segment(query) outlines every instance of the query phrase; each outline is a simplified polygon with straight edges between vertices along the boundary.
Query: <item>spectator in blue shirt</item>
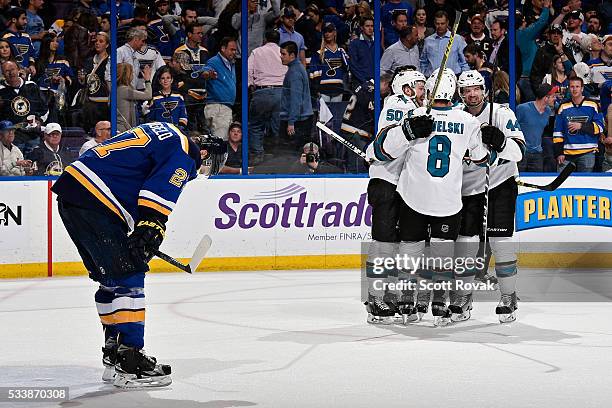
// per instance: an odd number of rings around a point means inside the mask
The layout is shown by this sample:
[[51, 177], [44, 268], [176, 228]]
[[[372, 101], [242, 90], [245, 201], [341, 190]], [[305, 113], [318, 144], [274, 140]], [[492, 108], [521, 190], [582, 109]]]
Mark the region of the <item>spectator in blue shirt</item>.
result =
[[551, 108], [554, 104], [557, 89], [549, 84], [541, 84], [536, 91], [536, 100], [518, 105], [516, 111], [517, 119], [525, 137], [526, 149], [523, 160], [519, 164], [519, 171], [536, 172], [543, 172], [544, 159], [542, 143], [544, 130], [548, 124], [552, 112]]
[[398, 16], [404, 14], [406, 17], [406, 21], [404, 27], [412, 22], [413, 9], [411, 5], [406, 2], [399, 0], [389, 0], [382, 6], [381, 13], [381, 23], [383, 30], [385, 48], [399, 40], [398, 33], [403, 27], [397, 27], [397, 23], [396, 20]]
[[235, 102], [236, 94], [236, 74], [235, 59], [237, 51], [237, 44], [236, 40], [230, 37], [226, 37], [221, 40], [219, 53], [207, 61], [207, 68], [217, 73], [216, 77], [208, 82], [207, 86], [208, 96], [207, 103], [204, 109], [207, 125], [214, 136], [227, 140], [229, 127], [232, 120], [232, 108]]
[[279, 27], [280, 39], [280, 44], [290, 41], [294, 42], [297, 46], [299, 59], [304, 66], [306, 66], [306, 59], [305, 52], [306, 48], [303, 36], [295, 30], [296, 15], [292, 8], [286, 6], [281, 13], [281, 26]]
[[[436, 32], [425, 39], [425, 43], [420, 58], [420, 70], [425, 76], [429, 76], [435, 69], [439, 68], [450, 37], [450, 32], [448, 28], [449, 21], [448, 14], [444, 11], [438, 11], [434, 19]], [[451, 69], [454, 73], [458, 75], [462, 72], [470, 69], [464, 57], [463, 50], [466, 45], [465, 40], [460, 36], [455, 36], [448, 58], [446, 67]]]
[[310, 139], [313, 111], [309, 83], [309, 77], [304, 67], [297, 58], [298, 52], [297, 44], [291, 41], [280, 44], [281, 52], [281, 62], [288, 67], [283, 83], [281, 99], [280, 126], [281, 138], [292, 140], [295, 146], [296, 150], [305, 143], [306, 139]]
[[43, 0], [29, 0], [26, 12], [27, 22], [26, 31], [30, 37], [37, 57], [40, 52], [41, 41], [46, 32], [44, 22], [38, 13], [43, 6], [44, 2]]
[[350, 42], [348, 51], [350, 64], [349, 68], [352, 75], [351, 84], [351, 88], [355, 89], [363, 83], [373, 78], [374, 72], [374, 46], [373, 35], [374, 23], [372, 17], [361, 17], [360, 24], [361, 33], [359, 38], [355, 39]]

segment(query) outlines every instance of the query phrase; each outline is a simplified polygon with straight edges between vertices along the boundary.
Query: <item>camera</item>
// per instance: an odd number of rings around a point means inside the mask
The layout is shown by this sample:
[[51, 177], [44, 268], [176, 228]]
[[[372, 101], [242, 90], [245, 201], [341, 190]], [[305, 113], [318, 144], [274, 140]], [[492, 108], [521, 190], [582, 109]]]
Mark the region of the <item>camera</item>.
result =
[[319, 162], [319, 154], [315, 152], [313, 146], [313, 145], [312, 141], [309, 145], [309, 151], [305, 153], [306, 157], [306, 163], [315, 163]]

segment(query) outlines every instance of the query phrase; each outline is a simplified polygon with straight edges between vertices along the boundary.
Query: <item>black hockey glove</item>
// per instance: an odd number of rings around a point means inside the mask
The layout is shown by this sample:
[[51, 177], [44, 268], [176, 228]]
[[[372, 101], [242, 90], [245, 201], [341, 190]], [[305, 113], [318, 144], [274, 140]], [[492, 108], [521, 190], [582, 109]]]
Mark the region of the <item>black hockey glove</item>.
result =
[[482, 138], [482, 142], [487, 145], [492, 149], [499, 153], [505, 148], [506, 142], [506, 138], [503, 132], [497, 128], [489, 125], [485, 125], [481, 127]]
[[408, 141], [414, 140], [418, 138], [427, 138], [431, 134], [433, 127], [434, 121], [432, 117], [427, 115], [422, 115], [420, 116], [408, 117], [403, 121], [402, 125], [402, 129], [405, 136]]
[[165, 223], [153, 216], [147, 216], [138, 221], [132, 233], [128, 238], [128, 245], [131, 255], [137, 259], [141, 259], [147, 264], [153, 257], [152, 249], [158, 250], [165, 236]]

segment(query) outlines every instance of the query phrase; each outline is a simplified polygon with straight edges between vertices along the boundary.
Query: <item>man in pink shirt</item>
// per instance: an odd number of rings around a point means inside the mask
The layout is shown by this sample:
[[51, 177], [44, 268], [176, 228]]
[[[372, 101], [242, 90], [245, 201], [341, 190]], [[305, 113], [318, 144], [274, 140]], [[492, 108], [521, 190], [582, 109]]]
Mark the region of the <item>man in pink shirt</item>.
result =
[[260, 164], [264, 158], [264, 147], [263, 142], [266, 131], [274, 137], [278, 137], [279, 131], [279, 114], [281, 106], [281, 95], [283, 81], [288, 68], [281, 63], [279, 46], [280, 34], [275, 30], [266, 31], [264, 45], [253, 50], [248, 59], [248, 83], [252, 96], [249, 108], [249, 120], [248, 124], [249, 136], [249, 148], [250, 152], [249, 165], [251, 166]]

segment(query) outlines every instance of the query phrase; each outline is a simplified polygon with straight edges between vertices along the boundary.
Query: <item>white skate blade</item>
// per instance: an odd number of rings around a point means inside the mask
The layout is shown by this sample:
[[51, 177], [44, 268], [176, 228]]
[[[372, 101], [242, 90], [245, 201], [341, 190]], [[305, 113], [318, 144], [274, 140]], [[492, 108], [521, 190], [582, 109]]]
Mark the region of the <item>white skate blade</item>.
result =
[[120, 388], [129, 389], [151, 388], [158, 387], [162, 387], [170, 385], [172, 382], [170, 375], [150, 377], [139, 378], [134, 374], [116, 373], [113, 385]]
[[376, 316], [370, 313], [368, 313], [367, 319], [367, 323], [372, 324], [378, 324], [389, 325], [394, 323], [394, 317], [390, 316], [380, 317], [381, 316]]
[[498, 316], [500, 323], [504, 324], [505, 323], [511, 323], [515, 321], [516, 321], [517, 316], [516, 315], [516, 310], [515, 312], [508, 314], [499, 314]]
[[443, 327], [447, 326], [451, 323], [451, 319], [448, 317], [438, 316], [434, 316], [434, 318], [433, 323], [434, 327]]
[[451, 321], [454, 322], [461, 322], [469, 320], [471, 316], [471, 312], [472, 311], [468, 310], [463, 313], [457, 314], [455, 314], [455, 313], [451, 315]]
[[420, 320], [420, 317], [418, 316], [418, 312], [417, 314], [413, 314], [409, 315], [406, 314], [402, 315], [402, 322], [404, 325], [408, 325], [410, 323], [416, 322]]
[[114, 366], [105, 366], [104, 371], [102, 377], [103, 382], [107, 383], [111, 383], [114, 381], [115, 377], [115, 370]]

